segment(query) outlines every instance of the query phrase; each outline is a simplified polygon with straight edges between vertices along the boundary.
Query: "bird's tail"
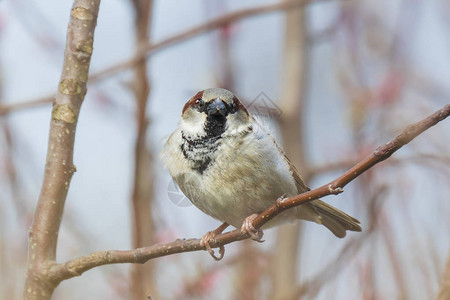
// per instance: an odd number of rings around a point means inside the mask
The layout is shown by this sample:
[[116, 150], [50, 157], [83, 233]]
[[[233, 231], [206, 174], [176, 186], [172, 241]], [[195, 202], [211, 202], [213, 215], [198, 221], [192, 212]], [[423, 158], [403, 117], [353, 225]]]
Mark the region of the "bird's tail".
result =
[[332, 206], [320, 200], [315, 200], [310, 203], [314, 206], [315, 211], [319, 214], [321, 223], [325, 226], [337, 237], [341, 238], [345, 237], [347, 230], [352, 231], [362, 231], [359, 220]]

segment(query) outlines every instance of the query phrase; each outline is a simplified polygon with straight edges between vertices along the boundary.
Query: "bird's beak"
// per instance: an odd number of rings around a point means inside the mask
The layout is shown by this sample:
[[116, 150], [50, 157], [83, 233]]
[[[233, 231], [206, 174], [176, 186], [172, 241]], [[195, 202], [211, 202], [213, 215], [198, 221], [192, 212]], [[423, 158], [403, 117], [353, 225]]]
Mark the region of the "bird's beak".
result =
[[227, 109], [223, 101], [218, 98], [208, 103], [206, 110], [207, 115], [210, 116], [221, 116], [223, 117], [227, 115]]

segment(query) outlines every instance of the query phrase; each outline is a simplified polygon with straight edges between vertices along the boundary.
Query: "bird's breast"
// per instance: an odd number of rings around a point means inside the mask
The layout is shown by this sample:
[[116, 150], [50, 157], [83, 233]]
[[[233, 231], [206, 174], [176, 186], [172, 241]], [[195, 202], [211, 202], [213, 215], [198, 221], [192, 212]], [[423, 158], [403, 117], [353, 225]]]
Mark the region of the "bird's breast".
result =
[[216, 151], [220, 145], [221, 141], [221, 136], [216, 136], [205, 138], [190, 138], [182, 134], [182, 142], [180, 146], [181, 151], [183, 155], [190, 163], [192, 169], [202, 174], [209, 167], [211, 163], [214, 159], [216, 155]]

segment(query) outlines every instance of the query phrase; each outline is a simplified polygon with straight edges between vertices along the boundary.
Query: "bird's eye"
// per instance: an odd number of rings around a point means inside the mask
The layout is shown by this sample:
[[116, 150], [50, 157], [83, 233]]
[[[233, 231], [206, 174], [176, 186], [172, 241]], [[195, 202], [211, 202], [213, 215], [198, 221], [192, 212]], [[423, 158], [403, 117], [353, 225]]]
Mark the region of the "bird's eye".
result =
[[196, 103], [197, 107], [201, 110], [204, 108], [205, 104], [203, 100], [201, 99], [197, 99], [195, 103]]
[[235, 102], [233, 101], [230, 105], [230, 112], [232, 113], [236, 112], [237, 108], [237, 106]]

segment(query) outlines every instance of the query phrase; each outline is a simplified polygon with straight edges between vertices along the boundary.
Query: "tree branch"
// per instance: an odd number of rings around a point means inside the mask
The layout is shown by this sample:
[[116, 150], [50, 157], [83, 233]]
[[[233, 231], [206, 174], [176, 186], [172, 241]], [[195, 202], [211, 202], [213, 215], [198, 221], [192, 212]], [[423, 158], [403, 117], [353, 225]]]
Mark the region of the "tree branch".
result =
[[[253, 222], [253, 226], [257, 229], [280, 213], [288, 209], [319, 198], [334, 194], [339, 194], [347, 184], [378, 163], [383, 161], [388, 158], [395, 152], [403, 146], [407, 144], [421, 133], [443, 120], [450, 115], [450, 103], [444, 107], [423, 120], [414, 124], [407, 126], [405, 130], [395, 138], [384, 145], [379, 147], [369, 156], [361, 161], [342, 175], [329, 183], [318, 188], [299, 195], [283, 199], [278, 199], [275, 204], [270, 207], [260, 214]], [[158, 244], [147, 247], [124, 251], [114, 250], [94, 252], [86, 256], [74, 259], [62, 264], [53, 265], [50, 270], [51, 276], [57, 277], [61, 280], [80, 275], [84, 272], [98, 266], [117, 263], [144, 263], [154, 258], [178, 253], [205, 250], [205, 247], [200, 245], [200, 239], [178, 239], [176, 241], [164, 244]], [[251, 237], [246, 233], [241, 233], [240, 228], [217, 236], [210, 243], [210, 247], [219, 247], [237, 241], [243, 240]]]
[[443, 274], [441, 280], [439, 291], [438, 295], [436, 299], [438, 300], [442, 300], [449, 299], [450, 297], [450, 251], [449, 253], [446, 265], [444, 269]]
[[32, 226], [29, 233], [28, 265], [24, 293], [24, 299], [50, 299], [54, 289], [59, 282], [48, 276], [48, 270], [55, 262], [57, 240], [65, 202], [70, 182], [73, 174], [76, 170], [73, 164], [73, 154], [75, 134], [79, 111], [85, 95], [90, 61], [93, 49], [93, 39], [99, 7], [100, 0], [75, 0], [71, 12], [71, 16], [68, 27], [63, 69], [57, 95], [53, 105], [44, 178]]
[[[154, 193], [154, 189], [153, 185], [154, 179], [151, 150], [147, 144], [147, 131], [150, 121], [147, 115], [147, 109], [151, 86], [148, 74], [148, 65], [144, 56], [134, 67], [134, 79], [131, 85], [136, 101], [135, 117], [136, 121], [136, 136], [134, 150], [135, 155], [134, 160], [134, 175], [131, 200], [132, 216], [132, 247], [135, 248], [146, 246], [154, 243], [155, 225], [152, 214], [154, 203], [153, 199]], [[153, 263], [149, 263], [145, 265], [134, 265], [131, 269], [130, 283], [129, 286], [130, 300], [141, 299], [151, 290], [154, 298], [160, 298], [156, 288]], [[153, 0], [131, 0], [134, 9], [135, 23], [136, 48], [138, 52], [142, 44], [148, 43], [150, 38], [153, 10], [154, 5]]]
[[[308, 30], [308, 19], [306, 9], [286, 11], [285, 18], [285, 31], [282, 81], [282, 95], [279, 104], [281, 113], [277, 115], [284, 150], [294, 166], [301, 166], [301, 175], [304, 182], [310, 182], [310, 165], [307, 158], [305, 128], [307, 118], [304, 118], [306, 112], [307, 102], [308, 77], [310, 73], [310, 49], [306, 38]], [[276, 300], [290, 300], [294, 299], [291, 295], [293, 294], [302, 269], [301, 259], [304, 248], [302, 241], [304, 237], [303, 222], [297, 222], [291, 226], [282, 226], [277, 229], [276, 239], [271, 260], [271, 274], [272, 288], [269, 298]]]
[[[277, 3], [251, 8], [229, 13], [211, 20], [182, 32], [174, 35], [156, 43], [152, 43], [148, 40], [144, 43], [132, 58], [123, 61], [92, 74], [89, 79], [89, 84], [99, 82], [110, 76], [133, 67], [143, 59], [164, 49], [202, 34], [219, 28], [246, 18], [274, 12], [286, 10], [294, 8], [300, 8], [308, 4], [325, 0], [290, 0]], [[30, 108], [49, 103], [55, 98], [55, 94], [41, 97], [37, 99], [20, 102], [14, 102], [10, 104], [0, 104], [0, 115], [4, 115], [21, 109]]]
[[[450, 167], [450, 155], [440, 154], [420, 153], [417, 154], [406, 156], [399, 158], [390, 159], [389, 162], [392, 165], [396, 165], [410, 163], [425, 164], [434, 162], [444, 167]], [[361, 158], [359, 159], [346, 159], [339, 161], [324, 164], [311, 167], [311, 177], [322, 175], [327, 173], [336, 172], [350, 168], [358, 162]]]

